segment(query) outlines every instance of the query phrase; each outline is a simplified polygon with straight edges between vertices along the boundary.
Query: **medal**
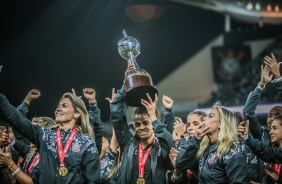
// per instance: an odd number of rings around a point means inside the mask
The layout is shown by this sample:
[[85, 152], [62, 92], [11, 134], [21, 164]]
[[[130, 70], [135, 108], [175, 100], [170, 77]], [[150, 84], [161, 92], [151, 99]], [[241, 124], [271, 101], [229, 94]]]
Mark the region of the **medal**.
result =
[[68, 173], [68, 169], [64, 166], [62, 167], [60, 167], [59, 171], [59, 175], [62, 176], [66, 176]]
[[143, 151], [141, 143], [139, 143], [138, 150], [138, 166], [139, 178], [138, 178], [136, 183], [139, 184], [145, 184], [144, 173], [144, 169], [146, 161], [147, 160], [152, 148], [152, 147], [155, 143], [155, 139], [154, 138], [152, 145], [148, 148], [144, 154], [143, 155]]
[[72, 130], [72, 132], [69, 137], [63, 151], [62, 145], [62, 141], [60, 131], [60, 130], [58, 127], [56, 134], [57, 143], [58, 151], [58, 156], [60, 164], [60, 167], [59, 172], [58, 170], [60, 176], [66, 176], [68, 174], [68, 170], [65, 166], [64, 159], [69, 148], [72, 143], [72, 142], [77, 131], [78, 130], [74, 127]]
[[145, 184], [145, 182], [144, 178], [138, 178], [136, 184]]

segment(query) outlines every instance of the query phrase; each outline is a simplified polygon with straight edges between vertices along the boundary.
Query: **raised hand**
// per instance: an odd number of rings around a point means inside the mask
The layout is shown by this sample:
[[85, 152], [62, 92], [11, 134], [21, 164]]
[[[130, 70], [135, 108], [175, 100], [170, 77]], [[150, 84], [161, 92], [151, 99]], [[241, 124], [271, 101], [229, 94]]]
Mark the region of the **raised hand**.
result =
[[260, 83], [264, 85], [265, 85], [271, 81], [273, 76], [273, 74], [270, 74], [270, 69], [267, 64], [266, 66], [265, 64], [264, 68], [262, 64], [261, 67], [261, 79]]
[[114, 99], [115, 99], [117, 94], [116, 95], [115, 88], [112, 88], [112, 94], [111, 98], [107, 97], [104, 99], [106, 100], [111, 104]]
[[157, 119], [155, 111], [156, 111], [156, 106], [158, 101], [158, 97], [156, 93], [155, 95], [155, 99], [153, 102], [149, 94], [147, 92], [146, 94], [149, 101], [143, 100], [145, 99], [141, 99], [141, 103], [147, 110], [149, 116], [152, 122], [156, 120]]
[[184, 135], [185, 129], [185, 125], [182, 120], [181, 118], [176, 118], [175, 122], [174, 123], [174, 127], [173, 125], [176, 135], [179, 136]]
[[31, 89], [33, 90], [30, 90], [24, 100], [24, 102], [27, 102], [25, 103], [30, 104], [31, 101], [35, 99], [37, 99], [41, 96], [41, 92], [40, 91], [36, 89]]
[[245, 123], [244, 121], [240, 122], [240, 123], [237, 128], [238, 137], [241, 139], [245, 139], [248, 134], [249, 130], [249, 121], [248, 119]]
[[195, 138], [199, 140], [203, 140], [201, 139], [208, 133], [209, 127], [205, 122], [203, 122], [199, 124], [196, 130], [195, 134]]
[[96, 101], [96, 91], [92, 88], [84, 88], [83, 91], [84, 97], [90, 102], [95, 103]]
[[3, 149], [0, 149], [0, 165], [12, 166], [14, 163], [14, 161], [12, 159], [10, 149], [7, 145], [7, 147], [5, 147], [6, 153], [1, 150]]
[[135, 69], [135, 65], [134, 64], [130, 64], [130, 61], [128, 60], [127, 70], [125, 71], [125, 75], [124, 79], [126, 79], [127, 73], [132, 70]]
[[77, 96], [75, 91], [73, 87], [72, 89], [72, 94], [80, 98], [82, 98], [82, 96]]
[[269, 67], [271, 72], [274, 76], [275, 78], [279, 78], [281, 77], [280, 70], [280, 66], [282, 63], [282, 62], [280, 62], [278, 63], [273, 53], [271, 53], [271, 57], [267, 56], [264, 57], [264, 63]]
[[173, 104], [173, 101], [170, 97], [163, 95], [162, 100], [163, 104], [166, 109], [171, 109]]

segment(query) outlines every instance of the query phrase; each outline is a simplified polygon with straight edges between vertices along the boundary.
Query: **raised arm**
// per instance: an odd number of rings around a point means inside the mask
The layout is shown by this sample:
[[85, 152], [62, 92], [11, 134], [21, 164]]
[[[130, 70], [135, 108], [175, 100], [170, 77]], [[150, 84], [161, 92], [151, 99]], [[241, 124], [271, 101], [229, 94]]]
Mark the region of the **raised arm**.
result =
[[164, 115], [164, 123], [168, 131], [172, 134], [173, 130], [174, 130], [173, 125], [174, 127], [175, 115], [172, 109], [173, 104], [173, 100], [170, 97], [163, 95], [162, 100], [165, 110]]
[[243, 113], [246, 118], [250, 121], [250, 131], [253, 137], [257, 139], [261, 140], [263, 139], [263, 135], [264, 133], [260, 123], [259, 123], [255, 113], [255, 111], [260, 100], [260, 97], [264, 88], [265, 85], [271, 81], [272, 75], [269, 69], [266, 64], [266, 66], [261, 66], [261, 79], [258, 86], [255, 89], [255, 90], [250, 93], [248, 97], [244, 106]]
[[[29, 91], [24, 100], [17, 108], [17, 109], [22, 115], [22, 116], [26, 118], [26, 116], [29, 110], [29, 108], [31, 101], [32, 101], [39, 98], [41, 96], [41, 92], [40, 91], [36, 89], [33, 89]], [[27, 139], [20, 134], [18, 132], [14, 131], [15, 137], [18, 139], [16, 140], [22, 141], [27, 144], [29, 143]]]
[[268, 163], [281, 164], [282, 162], [282, 148], [276, 147], [274, 147], [274, 148], [264, 144], [258, 140], [253, 138], [249, 135], [245, 143], [246, 143], [253, 152], [256, 155], [262, 160]]
[[97, 105], [96, 96], [96, 91], [92, 88], [84, 88], [83, 90], [83, 94], [86, 99], [88, 100], [89, 104], [89, 113], [90, 123], [94, 132], [96, 146], [98, 150], [99, 153], [101, 153], [102, 145], [102, 139], [104, 127], [103, 121], [102, 123], [101, 118], [101, 112]]
[[280, 66], [282, 63], [282, 62], [277, 62], [277, 61], [273, 53], [271, 53], [271, 57], [269, 56], [265, 56], [264, 59], [264, 63], [269, 67], [270, 71], [273, 75], [275, 79], [279, 79], [281, 77], [280, 70]]
[[3, 116], [11, 126], [13, 128], [19, 133], [28, 138], [30, 142], [34, 143], [39, 149], [40, 146], [39, 135], [40, 127], [36, 125], [33, 125], [29, 120], [25, 118], [17, 111], [15, 107], [10, 104], [7, 99], [3, 94], [0, 94], [0, 112], [1, 116]]
[[[130, 131], [127, 123], [126, 114], [126, 106], [125, 99], [124, 94], [125, 96], [125, 90], [123, 85], [122, 88], [115, 93], [116, 92], [112, 91], [112, 100], [110, 106], [111, 117], [110, 118], [112, 124], [117, 138], [118, 143], [120, 147], [121, 153], [122, 154], [126, 145], [131, 139], [133, 137]], [[127, 68], [125, 72], [124, 78], [126, 78], [127, 73], [132, 70], [136, 68], [134, 64], [130, 64], [129, 60], [128, 63]], [[115, 97], [113, 100], [113, 95], [115, 95]]]
[[280, 100], [280, 103], [282, 103], [282, 80], [280, 72], [280, 67], [282, 63], [282, 62], [277, 62], [277, 61], [273, 53], [271, 53], [271, 57], [269, 56], [265, 56], [264, 61], [265, 64], [269, 67], [271, 72], [274, 76], [275, 79], [272, 82], [276, 84], [276, 86]]
[[132, 138], [132, 134], [130, 133], [129, 128], [127, 124], [126, 113], [126, 104], [124, 100], [124, 97], [125, 91], [123, 86], [121, 89], [117, 91], [117, 93], [116, 97], [112, 102], [110, 105], [111, 116], [110, 119], [112, 124], [117, 138], [118, 144], [119, 144], [121, 149], [121, 153], [123, 152], [126, 145], [128, 141]]
[[257, 139], [255, 139], [250, 135], [248, 135], [249, 126], [249, 122], [247, 121], [245, 125], [246, 126], [242, 126], [240, 122], [240, 124], [238, 127], [238, 136], [241, 141], [242, 141], [252, 150], [253, 154], [257, 155], [260, 159], [268, 163], [282, 163], [282, 148], [275, 147], [265, 144]]
[[28, 113], [28, 109], [32, 100], [38, 99], [41, 95], [41, 92], [40, 91], [36, 89], [33, 89], [29, 91], [24, 100], [17, 108], [18, 112], [19, 111], [25, 118], [27, 113]]

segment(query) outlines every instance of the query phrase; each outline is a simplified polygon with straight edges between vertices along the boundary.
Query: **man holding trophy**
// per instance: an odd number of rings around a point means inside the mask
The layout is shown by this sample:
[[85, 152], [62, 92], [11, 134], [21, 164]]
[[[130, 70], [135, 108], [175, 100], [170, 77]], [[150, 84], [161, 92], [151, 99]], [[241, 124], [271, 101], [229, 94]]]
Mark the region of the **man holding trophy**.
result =
[[[140, 52], [140, 46], [138, 42], [135, 38], [127, 36], [124, 31], [124, 38], [119, 43], [119, 52], [124, 58], [129, 60], [123, 87], [119, 91], [118, 89], [116, 97], [111, 104], [111, 120], [121, 149], [122, 159], [117, 172], [111, 180], [110, 183], [125, 184], [123, 183], [141, 184], [166, 183], [166, 171], [172, 168], [169, 157], [169, 150], [173, 145], [173, 141], [171, 135], [167, 130], [164, 124], [158, 119], [159, 113], [156, 106], [158, 99], [156, 88], [152, 84], [151, 76], [144, 70], [139, 68], [136, 62], [135, 58]], [[136, 107], [133, 112], [134, 127], [136, 132], [135, 136], [132, 135], [127, 124], [126, 115], [126, 104]]]

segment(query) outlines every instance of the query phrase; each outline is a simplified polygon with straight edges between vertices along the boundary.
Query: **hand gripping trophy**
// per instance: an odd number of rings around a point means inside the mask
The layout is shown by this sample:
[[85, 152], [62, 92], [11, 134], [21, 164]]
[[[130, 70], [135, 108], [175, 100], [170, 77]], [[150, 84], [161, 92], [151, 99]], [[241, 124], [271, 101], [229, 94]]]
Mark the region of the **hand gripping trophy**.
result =
[[156, 88], [153, 84], [150, 74], [143, 69], [140, 69], [137, 63], [135, 58], [140, 54], [140, 46], [139, 41], [129, 35], [128, 37], [124, 29], [123, 33], [124, 37], [124, 38], [119, 41], [118, 44], [118, 50], [120, 55], [125, 59], [130, 61], [130, 64], [134, 64], [135, 65], [135, 69], [128, 72], [125, 78], [124, 83], [124, 87], [126, 92], [125, 97], [125, 102], [130, 106], [136, 107], [140, 107], [142, 106], [141, 101], [141, 99], [148, 100], [146, 93], [148, 93], [153, 101], [155, 98], [155, 93], [159, 93], [158, 92]]

